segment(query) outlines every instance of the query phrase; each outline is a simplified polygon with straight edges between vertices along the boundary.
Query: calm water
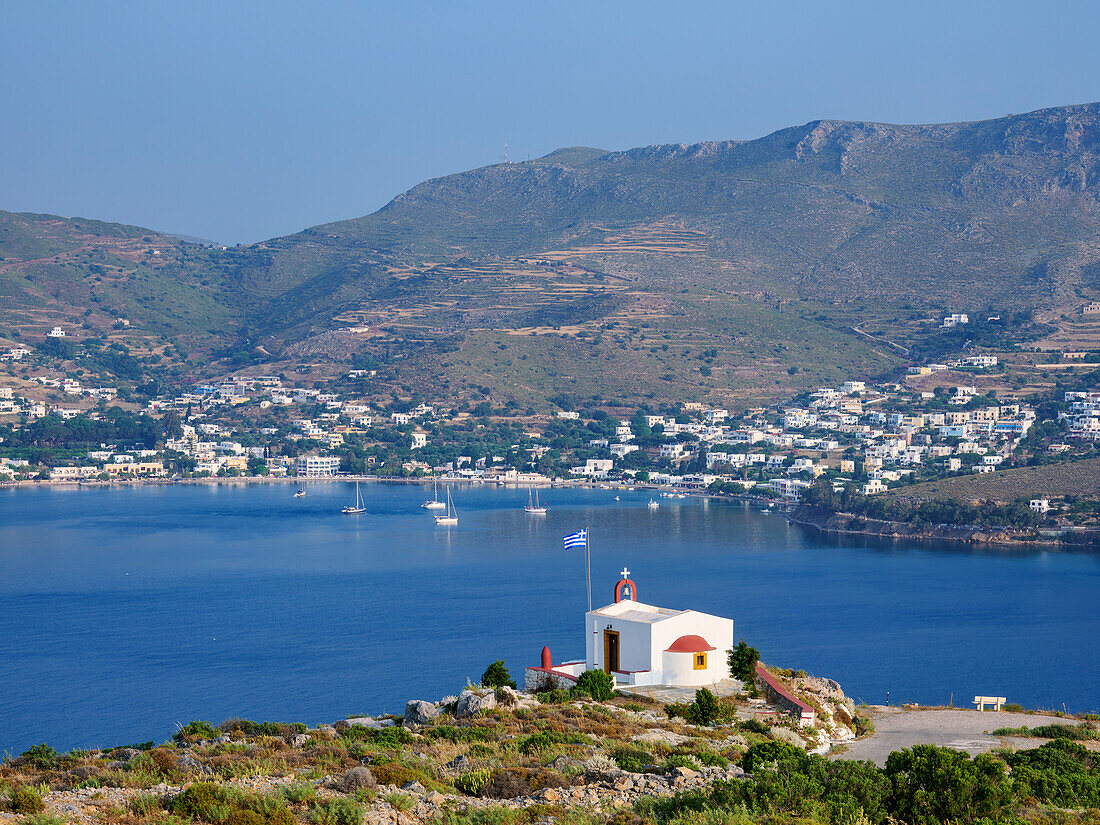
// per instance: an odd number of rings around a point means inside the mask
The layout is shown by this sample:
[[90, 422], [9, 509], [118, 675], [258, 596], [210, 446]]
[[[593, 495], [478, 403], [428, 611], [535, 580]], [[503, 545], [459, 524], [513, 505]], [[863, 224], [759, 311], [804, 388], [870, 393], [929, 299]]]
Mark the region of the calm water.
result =
[[515, 676], [549, 643], [556, 661], [583, 656], [583, 553], [561, 551], [561, 536], [591, 524], [595, 603], [607, 603], [618, 571], [627, 564], [644, 601], [734, 617], [735, 632], [759, 648], [767, 661], [837, 678], [852, 696], [871, 702], [906, 701], [965, 704], [976, 693], [1004, 695], [1027, 705], [1099, 711], [1100, 555], [1035, 552], [980, 552], [900, 544], [846, 545], [826, 540], [751, 507], [716, 501], [663, 499], [657, 512], [647, 511], [648, 494], [569, 490], [546, 491], [547, 517], [525, 515], [526, 491], [456, 488], [459, 527], [437, 528], [421, 504], [423, 487], [363, 484], [367, 514], [351, 518], [336, 511], [355, 496], [351, 484], [311, 484], [307, 498], [292, 499], [290, 485], [146, 487], [130, 490], [0, 490], [0, 750], [16, 753], [45, 740], [59, 749], [166, 739], [177, 722], [232, 717], [317, 723], [352, 713], [402, 712], [405, 700], [453, 694], [495, 658], [505, 658]]

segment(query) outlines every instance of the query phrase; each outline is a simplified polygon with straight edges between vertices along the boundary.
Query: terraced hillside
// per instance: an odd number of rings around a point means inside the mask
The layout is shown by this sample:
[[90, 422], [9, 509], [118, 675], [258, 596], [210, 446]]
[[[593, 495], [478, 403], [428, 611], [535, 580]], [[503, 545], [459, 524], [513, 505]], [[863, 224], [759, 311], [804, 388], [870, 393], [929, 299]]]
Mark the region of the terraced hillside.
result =
[[[1100, 106], [1088, 103], [981, 122], [912, 126], [818, 120], [755, 140], [647, 147], [618, 152], [568, 148], [535, 161], [495, 165], [421, 183], [372, 214], [238, 249], [205, 249], [136, 228], [73, 222], [61, 247], [50, 236], [51, 217], [25, 216], [19, 241], [0, 240], [0, 288], [10, 297], [0, 322], [38, 334], [50, 318], [85, 319], [93, 328], [116, 314], [138, 317], [156, 335], [189, 337], [230, 358], [201, 367], [212, 373], [248, 363], [324, 372], [358, 357], [378, 362], [378, 392], [472, 393], [530, 404], [555, 393], [729, 402], [772, 399], [843, 376], [881, 376], [902, 364], [914, 337], [898, 345], [883, 317], [927, 318], [945, 310], [997, 314], [1029, 309], [1055, 319], [1100, 295]], [[1065, 344], [1090, 341], [1093, 330], [1062, 323]], [[879, 318], [872, 335], [863, 323]]]

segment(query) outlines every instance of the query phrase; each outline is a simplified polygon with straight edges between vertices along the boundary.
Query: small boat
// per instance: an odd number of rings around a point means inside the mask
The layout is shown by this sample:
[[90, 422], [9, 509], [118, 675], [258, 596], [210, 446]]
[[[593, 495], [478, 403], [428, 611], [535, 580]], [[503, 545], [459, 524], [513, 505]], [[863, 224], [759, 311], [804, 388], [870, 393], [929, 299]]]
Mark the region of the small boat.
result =
[[614, 498], [615, 501], [620, 501], [620, 496], [618, 495], [617, 494]]
[[659, 508], [659, 504], [655, 499], [650, 499], [647, 505], [649, 509], [654, 510]]
[[458, 521], [457, 513], [454, 509], [453, 503], [451, 497], [450, 489], [448, 488], [447, 492], [446, 513], [435, 516], [435, 521], [436, 525], [445, 526], [457, 525]]
[[294, 498], [298, 498], [306, 496], [306, 491], [303, 489], [298, 489], [293, 495]]
[[366, 511], [363, 505], [359, 489], [359, 483], [357, 480], [356, 485], [356, 503], [353, 505], [345, 506], [342, 510], [342, 514], [361, 514]]
[[548, 509], [540, 504], [537, 488], [534, 492], [534, 498], [532, 501], [531, 490], [529, 490], [529, 504], [524, 508], [526, 513], [536, 515], [545, 515]]
[[771, 511], [767, 509], [761, 509], [760, 511], [762, 514], [769, 515], [771, 514]]
[[437, 486], [435, 481], [433, 481], [433, 498], [422, 503], [421, 507], [430, 510], [443, 509], [447, 506], [444, 502], [438, 500]]

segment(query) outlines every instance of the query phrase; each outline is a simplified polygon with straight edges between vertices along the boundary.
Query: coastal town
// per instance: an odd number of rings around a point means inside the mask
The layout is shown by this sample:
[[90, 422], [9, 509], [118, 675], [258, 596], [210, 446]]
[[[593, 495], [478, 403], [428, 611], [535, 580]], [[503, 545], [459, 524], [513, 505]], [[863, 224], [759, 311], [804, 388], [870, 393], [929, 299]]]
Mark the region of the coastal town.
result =
[[[977, 389], [974, 377], [997, 367], [996, 356], [970, 355], [951, 362], [910, 367], [903, 383], [851, 380], [803, 394], [782, 405], [733, 411], [689, 401], [655, 408], [625, 408], [599, 403], [558, 404], [553, 412], [494, 405], [491, 399], [473, 407], [451, 408], [445, 399], [381, 398], [371, 391], [372, 370], [352, 369], [328, 385], [314, 386], [279, 375], [239, 372], [173, 395], [152, 390], [144, 400], [131, 390], [85, 384], [84, 370], [64, 372], [41, 351], [18, 346], [0, 354], [18, 386], [0, 385], [0, 482], [96, 482], [247, 477], [319, 479], [343, 476], [398, 478], [434, 477], [449, 481], [508, 484], [650, 484], [682, 491], [710, 490], [796, 505], [818, 478], [832, 481], [833, 490], [852, 489], [862, 496], [877, 496], [915, 483], [1088, 456], [1100, 432], [1100, 391], [1086, 387], [1044, 399]], [[1042, 518], [1057, 516], [1061, 502], [1041, 495], [1027, 500], [1028, 508]], [[947, 379], [928, 389], [915, 383], [933, 373]], [[965, 313], [945, 317], [944, 325], [967, 324]], [[66, 329], [54, 326], [46, 339], [65, 339]]]

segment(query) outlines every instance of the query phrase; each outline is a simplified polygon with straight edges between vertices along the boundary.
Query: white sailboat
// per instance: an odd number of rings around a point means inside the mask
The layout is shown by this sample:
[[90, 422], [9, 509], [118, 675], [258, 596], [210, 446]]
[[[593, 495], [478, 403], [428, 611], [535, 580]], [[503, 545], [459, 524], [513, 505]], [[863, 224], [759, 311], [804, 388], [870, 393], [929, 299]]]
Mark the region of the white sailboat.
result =
[[648, 503], [648, 508], [652, 510], [658, 509], [659, 504], [655, 499], [650, 499]]
[[357, 480], [356, 485], [356, 501], [355, 505], [345, 506], [342, 510], [342, 514], [361, 514], [366, 511], [361, 498], [359, 487], [359, 483]]
[[432, 510], [445, 508], [446, 504], [438, 499], [437, 484], [433, 479], [433, 496], [431, 500], [428, 500], [422, 503], [422, 508]]
[[529, 504], [524, 508], [526, 513], [536, 515], [545, 515], [547, 512], [547, 508], [540, 503], [537, 488], [534, 492], [534, 497], [532, 501], [531, 491], [529, 488]]
[[435, 521], [436, 525], [445, 526], [457, 525], [458, 521], [457, 512], [455, 511], [451, 497], [450, 489], [448, 488], [447, 492], [446, 513], [435, 516]]

